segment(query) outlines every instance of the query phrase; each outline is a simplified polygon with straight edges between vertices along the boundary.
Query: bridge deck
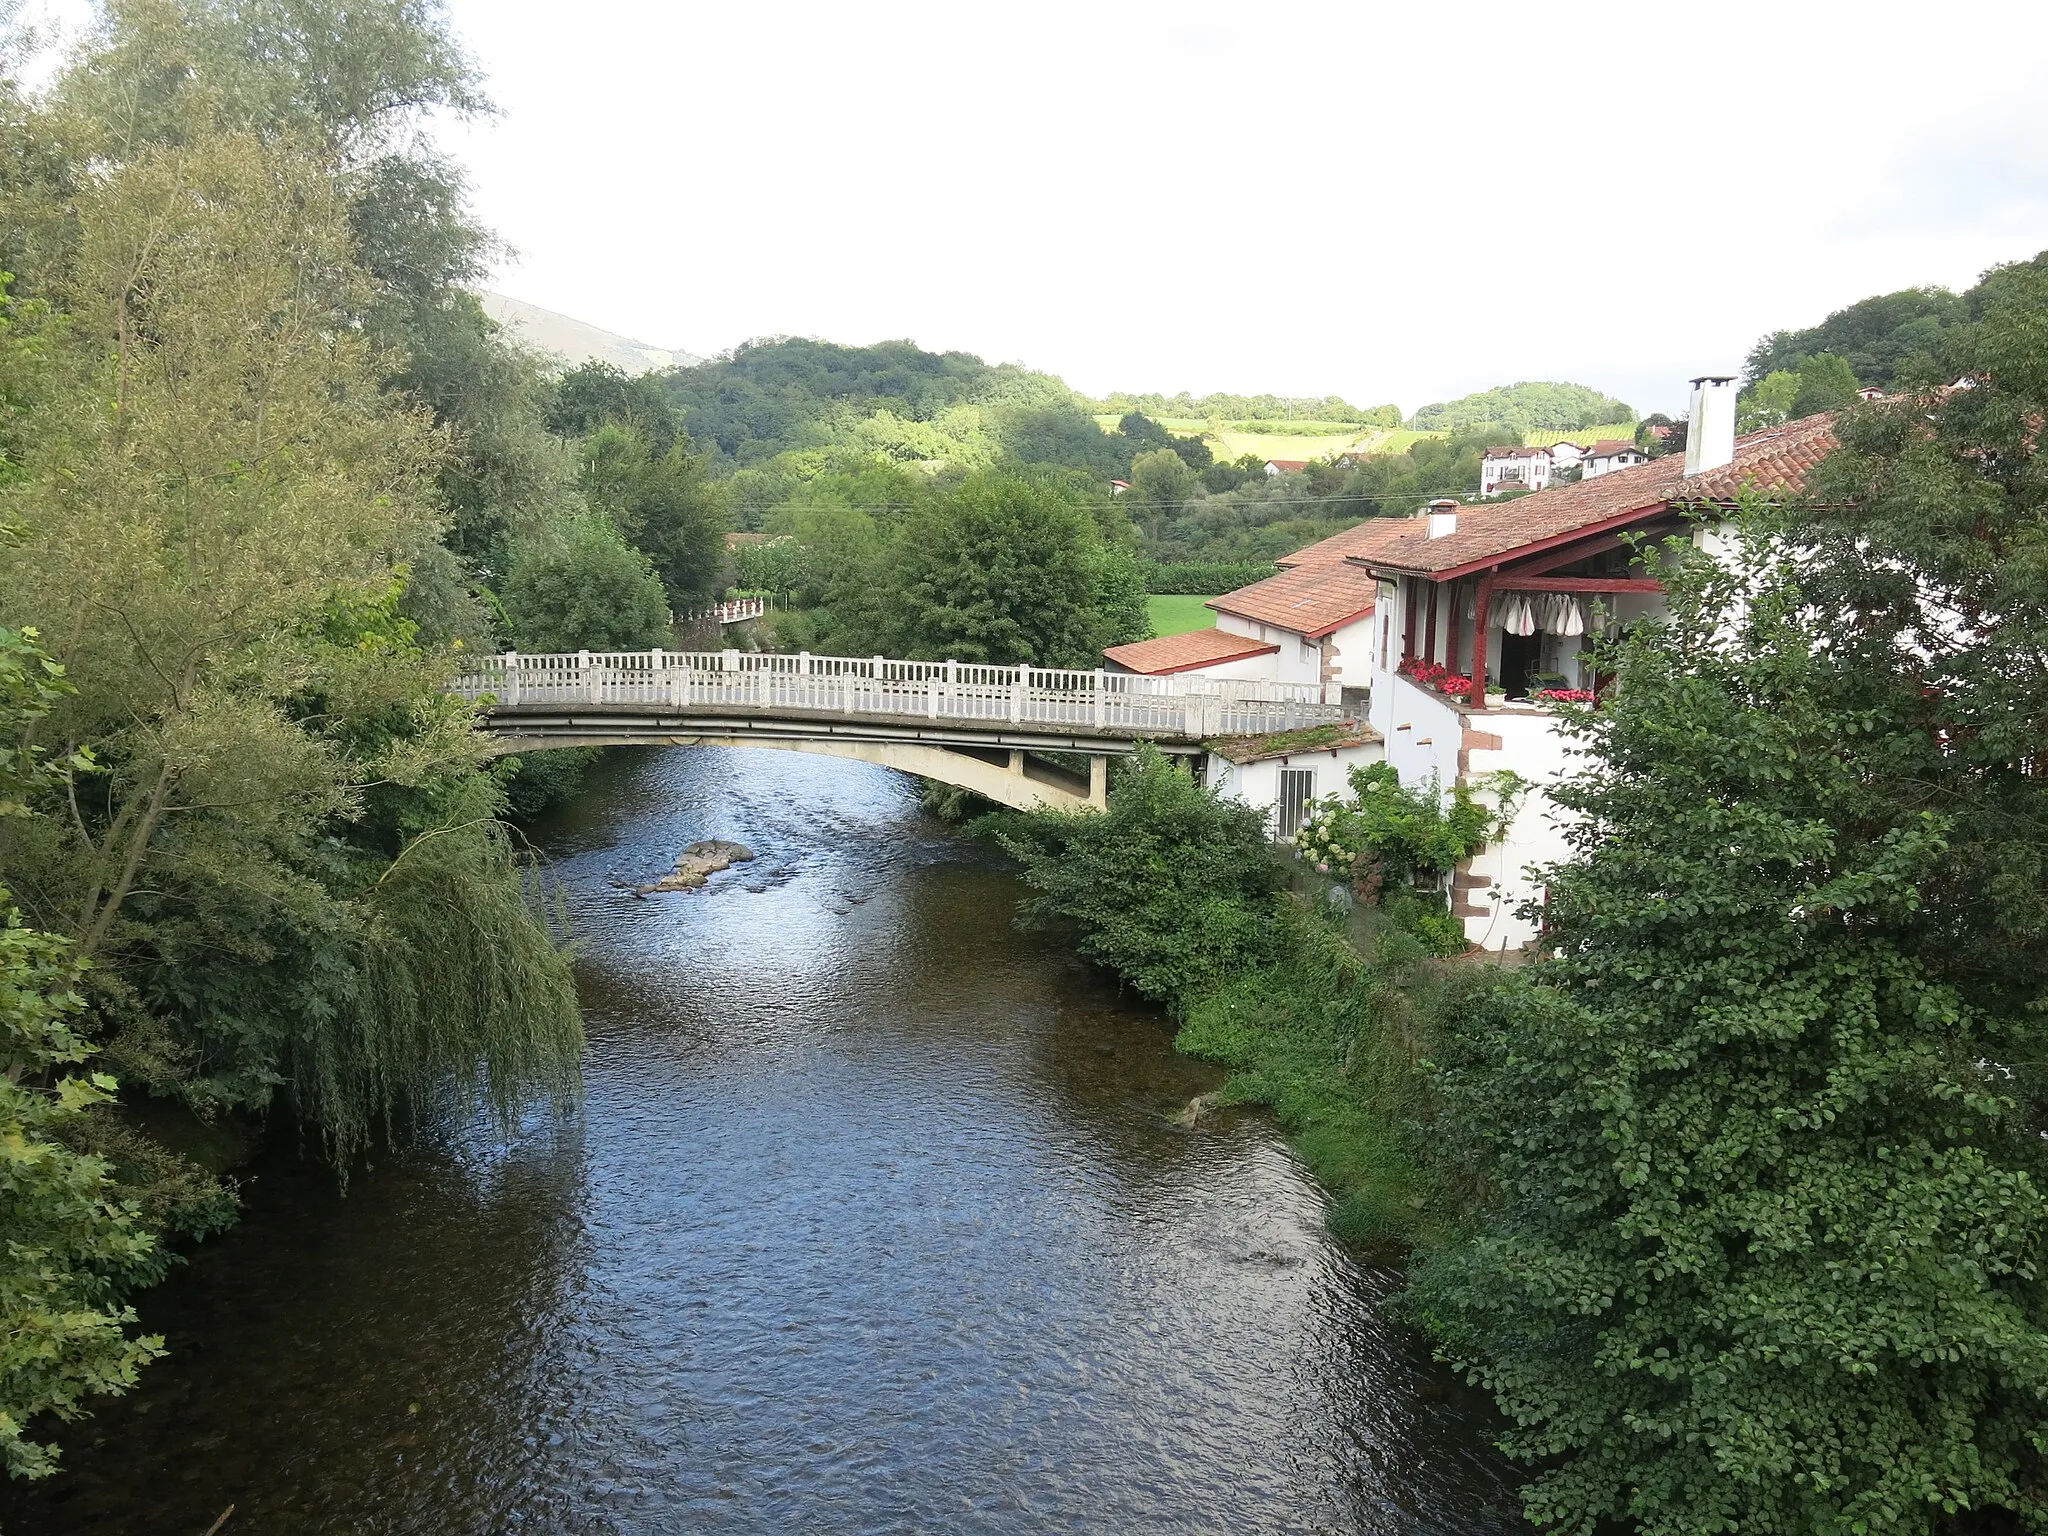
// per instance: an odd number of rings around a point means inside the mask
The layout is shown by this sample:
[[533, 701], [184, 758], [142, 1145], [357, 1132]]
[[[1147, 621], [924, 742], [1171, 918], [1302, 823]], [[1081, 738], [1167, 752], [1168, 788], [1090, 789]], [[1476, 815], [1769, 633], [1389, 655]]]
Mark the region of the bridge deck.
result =
[[728, 651], [592, 653], [486, 656], [451, 686], [457, 694], [488, 701], [493, 729], [531, 737], [587, 737], [595, 734], [663, 736], [729, 729], [742, 720], [795, 733], [1030, 746], [1126, 750], [1137, 738], [1176, 743], [1287, 730], [1342, 719], [1342, 707], [1324, 703], [1315, 685], [936, 662]]

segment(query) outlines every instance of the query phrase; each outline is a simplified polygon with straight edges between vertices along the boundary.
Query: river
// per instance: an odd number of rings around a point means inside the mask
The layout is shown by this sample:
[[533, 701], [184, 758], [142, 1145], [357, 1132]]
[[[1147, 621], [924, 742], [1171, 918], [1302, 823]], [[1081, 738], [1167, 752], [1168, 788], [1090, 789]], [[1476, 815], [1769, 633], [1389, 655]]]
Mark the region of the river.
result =
[[[564, 1119], [536, 1112], [510, 1140], [465, 1119], [355, 1178], [344, 1195], [287, 1147], [268, 1147], [249, 1171], [244, 1223], [203, 1248], [141, 1308], [172, 1349], [136, 1393], [62, 1433], [67, 1470], [47, 1484], [0, 1493], [7, 1536], [201, 1532], [232, 1503], [222, 1535], [328, 1533], [1253, 1532], [1481, 1533], [1514, 1529], [1512, 1477], [1491, 1451], [1485, 1407], [1429, 1363], [1386, 1305], [1395, 1277], [1359, 1263], [1325, 1236], [1319, 1192], [1263, 1115], [1231, 1111], [1184, 1132], [1165, 1117], [1219, 1077], [1172, 1052], [1165, 1022], [1075, 959], [1058, 937], [1015, 928], [1019, 886], [996, 855], [921, 815], [909, 782], [878, 768], [792, 754], [701, 749], [614, 755], [538, 835], [568, 893], [590, 1038], [582, 1105]], [[659, 874], [679, 847], [705, 836], [737, 839], [759, 853], [703, 890], [638, 900], [609, 881]]]

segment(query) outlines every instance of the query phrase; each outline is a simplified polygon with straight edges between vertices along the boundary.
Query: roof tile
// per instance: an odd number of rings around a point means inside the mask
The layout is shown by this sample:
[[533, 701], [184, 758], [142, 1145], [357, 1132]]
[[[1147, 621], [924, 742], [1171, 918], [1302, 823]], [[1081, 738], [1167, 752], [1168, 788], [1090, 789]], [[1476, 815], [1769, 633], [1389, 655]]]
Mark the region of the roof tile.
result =
[[1221, 612], [1278, 627], [1311, 638], [1319, 638], [1372, 612], [1377, 592], [1377, 580], [1363, 567], [1332, 560], [1285, 570], [1275, 576], [1210, 600], [1207, 605]]
[[1232, 634], [1212, 628], [1109, 647], [1103, 653], [1110, 661], [1133, 672], [1149, 675], [1163, 675], [1263, 654], [1277, 653], [1279, 645], [1248, 636]]
[[1384, 537], [1363, 553], [1344, 556], [1374, 567], [1431, 574], [1496, 562], [1522, 548], [1676, 502], [1733, 501], [1746, 487], [1768, 492], [1800, 492], [1807, 476], [1835, 447], [1830, 412], [1739, 438], [1732, 463], [1690, 478], [1685, 476], [1683, 455], [1675, 454], [1499, 503], [1459, 507], [1456, 532], [1431, 540], [1423, 517], [1398, 520], [1399, 537]]

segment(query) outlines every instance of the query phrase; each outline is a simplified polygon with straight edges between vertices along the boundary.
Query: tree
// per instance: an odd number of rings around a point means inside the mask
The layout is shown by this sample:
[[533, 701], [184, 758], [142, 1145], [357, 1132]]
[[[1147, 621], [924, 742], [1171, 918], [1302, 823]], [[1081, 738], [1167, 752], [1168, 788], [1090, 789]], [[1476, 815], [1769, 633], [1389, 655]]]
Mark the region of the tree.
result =
[[688, 453], [686, 441], [673, 439], [665, 452], [657, 454], [650, 438], [628, 420], [602, 424], [582, 447], [582, 487], [590, 504], [609, 515], [626, 539], [648, 556], [673, 606], [684, 609], [703, 606], [723, 591], [725, 570], [725, 505], [718, 487], [707, 480], [702, 461]]
[[1798, 331], [1778, 331], [1761, 339], [1750, 352], [1744, 375], [1753, 384], [1778, 371], [1797, 371], [1805, 359], [1821, 353], [1840, 355], [1861, 380], [1887, 389], [1905, 373], [1924, 367], [1927, 361], [1945, 357], [1949, 332], [1970, 319], [1969, 300], [1938, 287], [1921, 287], [1868, 298], [1831, 314], [1818, 326]]
[[1797, 372], [1774, 371], [1741, 393], [1738, 421], [1739, 431], [1749, 432], [1783, 424], [1797, 416], [1796, 405], [1801, 389], [1801, 378]]
[[501, 595], [514, 640], [520, 649], [535, 652], [639, 650], [662, 644], [669, 633], [669, 611], [661, 581], [646, 556], [628, 544], [613, 526], [600, 518], [587, 518], [518, 551]]
[[1857, 402], [1859, 382], [1846, 361], [1834, 354], [1822, 353], [1802, 361], [1798, 371], [1798, 388], [1790, 407], [1791, 417], [1795, 419], [1828, 411], [1838, 410]]
[[[393, 178], [381, 213], [365, 221], [366, 183], [395, 122], [424, 103], [403, 59], [438, 57], [431, 37], [338, 61], [308, 29], [379, 27], [420, 7], [124, 4], [20, 129], [38, 147], [4, 189], [22, 239], [24, 300], [12, 310], [34, 357], [6, 356], [21, 435], [0, 495], [0, 519], [20, 530], [0, 565], [0, 620], [39, 622], [77, 687], [33, 727], [53, 759], [89, 747], [103, 771], [41, 796], [41, 814], [0, 824], [0, 862], [28, 920], [76, 945], [107, 1056], [129, 1080], [213, 1114], [291, 1100], [340, 1165], [454, 1081], [508, 1116], [534, 1091], [569, 1092], [582, 1039], [566, 961], [534, 908], [496, 816], [504, 804], [470, 709], [442, 690], [458, 656], [444, 599], [469, 600], [463, 572], [440, 540], [439, 475], [451, 446], [431, 415], [395, 396], [383, 322], [459, 266], [432, 176]], [[262, 81], [322, 58], [369, 73]], [[388, 265], [380, 278], [358, 264], [366, 252]], [[306, 102], [342, 116], [304, 121]]]
[[1548, 962], [1468, 987], [1436, 1018], [1437, 1108], [1428, 1131], [1452, 1186], [1493, 1192], [1461, 1240], [1419, 1270], [1416, 1296], [1450, 1354], [1492, 1389], [1512, 1424], [1506, 1445], [1541, 1468], [1524, 1497], [1535, 1522], [1565, 1530], [1917, 1533], [1994, 1528], [1997, 1507], [2040, 1521], [2048, 1340], [2039, 1273], [2048, 1257], [2048, 1160], [2025, 1082], [2044, 1045], [2035, 964], [2020, 989], [1971, 975], [1968, 913], [1949, 899], [1958, 821], [1941, 789], [1967, 777], [1933, 731], [1923, 674], [1893, 654], [1875, 675], [1804, 551], [1752, 514], [1721, 566], [1690, 559], [1667, 571], [1671, 621], [1633, 630], [1602, 661], [1620, 680], [1608, 705], [1577, 720], [1588, 766], [1551, 795], [1572, 813], [1571, 860], [1546, 872]]
[[652, 374], [629, 375], [615, 365], [592, 360], [566, 373], [560, 380], [547, 410], [547, 426], [558, 435], [574, 438], [586, 437], [608, 423], [629, 427], [645, 440], [653, 456], [666, 456], [681, 436], [681, 416], [668, 389]]
[[1169, 513], [1195, 497], [1198, 478], [1182, 458], [1170, 449], [1157, 449], [1137, 455], [1131, 466], [1132, 486], [1131, 499], [1143, 507]]
[[950, 495], [908, 515], [892, 548], [888, 571], [890, 626], [906, 656], [1062, 667], [1095, 666], [1100, 622], [1096, 611], [1097, 535], [1089, 515], [1067, 493], [1000, 470], [972, 476]]
[[1535, 430], [1574, 431], [1589, 427], [1632, 422], [1637, 418], [1633, 408], [1584, 385], [1555, 382], [1523, 382], [1469, 395], [1458, 400], [1425, 405], [1416, 412], [1410, 424], [1420, 429], [1452, 431], [1490, 426], [1504, 426], [1516, 435]]

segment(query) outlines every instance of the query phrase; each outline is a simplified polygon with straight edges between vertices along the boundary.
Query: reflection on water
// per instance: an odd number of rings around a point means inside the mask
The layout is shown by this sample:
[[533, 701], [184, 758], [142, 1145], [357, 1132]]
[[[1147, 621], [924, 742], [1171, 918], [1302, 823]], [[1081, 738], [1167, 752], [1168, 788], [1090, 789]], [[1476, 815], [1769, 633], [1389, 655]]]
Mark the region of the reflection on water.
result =
[[[0, 1500], [8, 1532], [201, 1532], [229, 1502], [244, 1533], [1293, 1531], [1478, 1532], [1511, 1529], [1512, 1496], [1480, 1409], [1430, 1368], [1380, 1304], [1391, 1285], [1328, 1243], [1317, 1193], [1265, 1120], [1232, 1114], [1183, 1133], [1164, 1117], [1216, 1077], [1173, 1053], [1158, 1015], [1129, 1004], [1052, 939], [1014, 929], [1015, 883], [987, 853], [919, 817], [907, 782], [880, 769], [789, 754], [701, 749], [617, 756], [547, 837], [578, 922], [590, 1047], [583, 1108], [565, 1123], [537, 1116], [509, 1146], [480, 1127], [461, 1128], [356, 1179], [346, 1196], [281, 1150], [258, 1168], [245, 1223], [147, 1303], [174, 1351], [137, 1394], [66, 1434], [67, 1476]], [[659, 873], [683, 844], [732, 837], [760, 854], [697, 892], [637, 900], [608, 882]]]

